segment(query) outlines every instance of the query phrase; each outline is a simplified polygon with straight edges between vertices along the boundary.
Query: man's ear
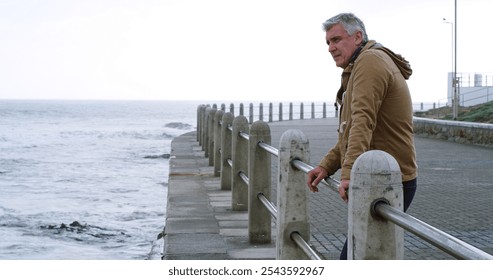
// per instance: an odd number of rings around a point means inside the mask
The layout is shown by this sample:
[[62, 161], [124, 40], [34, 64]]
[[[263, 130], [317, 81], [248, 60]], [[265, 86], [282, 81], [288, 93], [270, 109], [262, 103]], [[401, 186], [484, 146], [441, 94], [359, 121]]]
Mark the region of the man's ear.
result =
[[359, 47], [363, 42], [363, 35], [361, 31], [356, 31], [355, 36], [355, 42]]

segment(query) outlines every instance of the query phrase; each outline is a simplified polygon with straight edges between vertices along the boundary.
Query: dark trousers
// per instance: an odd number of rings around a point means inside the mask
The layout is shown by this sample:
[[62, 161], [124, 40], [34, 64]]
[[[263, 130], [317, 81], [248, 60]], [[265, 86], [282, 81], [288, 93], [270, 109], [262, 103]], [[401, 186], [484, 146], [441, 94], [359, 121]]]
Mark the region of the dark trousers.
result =
[[[416, 178], [414, 179], [409, 181], [403, 182], [403, 186], [404, 212], [406, 212], [410, 205], [414, 197], [416, 191], [417, 185], [417, 180]], [[347, 238], [346, 240], [340, 255], [340, 260], [347, 260], [347, 243], [348, 245]]]

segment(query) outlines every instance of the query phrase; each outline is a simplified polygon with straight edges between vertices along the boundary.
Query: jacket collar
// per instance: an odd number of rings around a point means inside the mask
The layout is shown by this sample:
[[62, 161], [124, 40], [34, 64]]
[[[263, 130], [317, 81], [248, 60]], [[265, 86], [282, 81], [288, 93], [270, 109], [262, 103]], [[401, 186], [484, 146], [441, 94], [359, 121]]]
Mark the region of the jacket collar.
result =
[[352, 71], [355, 62], [361, 53], [377, 45], [376, 41], [372, 40], [371, 40], [366, 43], [358, 48], [353, 54], [350, 60], [350, 62], [348, 66], [343, 70], [341, 77], [341, 86], [339, 90], [338, 91], [336, 101], [340, 104], [342, 104], [342, 98], [343, 94], [346, 90], [350, 75]]
[[377, 45], [376, 41], [372, 40], [369, 41], [361, 45], [353, 54], [350, 60], [350, 62], [348, 66], [343, 70], [346, 71], [346, 69], [350, 68], [349, 71], [352, 70], [352, 67], [354, 63], [360, 54], [368, 49], [369, 49]]

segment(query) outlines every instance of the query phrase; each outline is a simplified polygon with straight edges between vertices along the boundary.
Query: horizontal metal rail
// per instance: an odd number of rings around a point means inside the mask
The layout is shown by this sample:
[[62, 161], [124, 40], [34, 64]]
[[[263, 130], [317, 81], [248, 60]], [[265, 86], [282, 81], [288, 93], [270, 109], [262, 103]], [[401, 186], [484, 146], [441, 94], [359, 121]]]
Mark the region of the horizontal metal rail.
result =
[[249, 139], [249, 134], [246, 133], [241, 131], [240, 133], [239, 131], [239, 136], [244, 139], [248, 141]]
[[291, 164], [299, 170], [305, 173], [307, 173], [311, 171], [314, 167], [300, 160], [296, 159], [292, 161]]
[[447, 253], [458, 259], [481, 260], [493, 260], [493, 256], [444, 232], [421, 221], [383, 202], [375, 204], [374, 209], [375, 213], [387, 220], [392, 222], [406, 230], [413, 233]]
[[[307, 255], [309, 259], [314, 260], [321, 260], [320, 256], [314, 251], [298, 232], [292, 232], [290, 235], [291, 238], [303, 252]], [[277, 219], [277, 214], [278, 212], [276, 206], [267, 199], [263, 193], [259, 193], [258, 192], [257, 197], [262, 203], [274, 218]]]
[[264, 150], [277, 157], [279, 156], [279, 152], [278, 149], [274, 148], [274, 147], [263, 142], [259, 142], [258, 145], [260, 147], [264, 149]]
[[292, 232], [290, 237], [297, 245], [297, 246], [301, 248], [304, 253], [312, 260], [321, 260], [320, 256], [315, 252], [303, 238], [298, 232]]
[[[417, 219], [385, 203], [377, 203], [375, 206], [374, 211], [383, 218], [397, 225], [421, 238], [440, 249], [458, 259], [493, 259], [493, 256], [448, 234]], [[291, 165], [306, 173], [310, 172], [314, 167], [299, 160], [293, 160]], [[336, 180], [329, 177], [320, 182], [338, 193], [337, 187], [341, 183]]]
[[[307, 173], [311, 171], [314, 167], [300, 160], [296, 159], [291, 162], [291, 164], [299, 170], [305, 173]], [[321, 183], [330, 189], [336, 192], [338, 192], [338, 187], [340, 184], [340, 182], [330, 177], [328, 177], [321, 181]]]
[[249, 177], [242, 171], [240, 171], [239, 174], [238, 174], [241, 179], [248, 185], [249, 183]]
[[277, 208], [274, 204], [267, 199], [263, 193], [259, 193], [258, 192], [257, 197], [263, 204], [270, 213], [272, 217], [276, 218], [277, 220], [277, 212], [278, 214]]

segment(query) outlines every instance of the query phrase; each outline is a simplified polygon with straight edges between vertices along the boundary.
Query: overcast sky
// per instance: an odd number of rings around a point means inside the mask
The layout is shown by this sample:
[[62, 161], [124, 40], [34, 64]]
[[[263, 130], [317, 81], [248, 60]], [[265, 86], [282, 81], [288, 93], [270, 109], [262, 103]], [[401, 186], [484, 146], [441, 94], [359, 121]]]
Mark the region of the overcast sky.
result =
[[[411, 1], [365, 0], [207, 0], [80, 0], [0, 0], [0, 99], [155, 99], [235, 101], [240, 100], [333, 101], [339, 85], [341, 69], [336, 67], [328, 52], [321, 23], [339, 12], [353, 12], [364, 21], [370, 39], [374, 39], [410, 60], [414, 73], [409, 82], [414, 102], [445, 100], [447, 92], [447, 72], [452, 71], [452, 25], [444, 22], [443, 18], [454, 21], [454, 0], [415, 0]], [[491, 49], [493, 40], [490, 17], [493, 10], [493, 0], [458, 0], [458, 72], [493, 72]]]

